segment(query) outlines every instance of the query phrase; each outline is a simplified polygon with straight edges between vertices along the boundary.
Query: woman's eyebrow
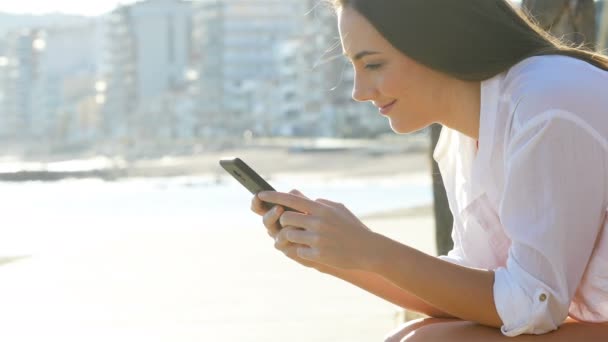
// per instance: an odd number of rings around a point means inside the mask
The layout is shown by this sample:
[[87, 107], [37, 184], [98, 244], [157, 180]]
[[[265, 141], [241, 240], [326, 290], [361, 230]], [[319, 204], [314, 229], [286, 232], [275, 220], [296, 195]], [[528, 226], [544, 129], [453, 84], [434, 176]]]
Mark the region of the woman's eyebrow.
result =
[[[353, 57], [353, 61], [355, 61], [359, 60], [364, 57], [370, 55], [380, 54], [380, 52], [374, 51], [365, 50], [358, 53]], [[348, 56], [345, 52], [344, 54], [348, 57]]]

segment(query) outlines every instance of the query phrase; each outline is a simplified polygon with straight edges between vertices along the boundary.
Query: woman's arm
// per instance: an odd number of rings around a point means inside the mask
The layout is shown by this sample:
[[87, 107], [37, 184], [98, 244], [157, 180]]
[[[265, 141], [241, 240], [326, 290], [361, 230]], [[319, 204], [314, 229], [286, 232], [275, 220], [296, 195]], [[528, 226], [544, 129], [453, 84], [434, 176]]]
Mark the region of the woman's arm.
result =
[[498, 328], [503, 325], [495, 307], [493, 291], [494, 275], [493, 271], [469, 268], [454, 264], [426, 254], [410, 247], [399, 243], [379, 234], [375, 234], [370, 246], [375, 253], [367, 253], [376, 257], [368, 260], [363, 267], [366, 271], [376, 273], [380, 276], [389, 280], [404, 291], [414, 296], [425, 299], [430, 307], [436, 306], [438, 311], [443, 311], [461, 319], [477, 322], [481, 324]]
[[[450, 316], [395, 285], [389, 281], [376, 274], [357, 270], [349, 270], [336, 268], [319, 263], [315, 263], [298, 257], [295, 250], [297, 247], [284, 239], [284, 235], [279, 234], [280, 228], [277, 222], [279, 218], [284, 211], [282, 207], [276, 207], [272, 210], [268, 210], [259, 199], [256, 195], [253, 197], [251, 207], [252, 211], [264, 217], [264, 224], [268, 230], [268, 234], [275, 240], [275, 247], [282, 252], [288, 257], [306, 267], [313, 268], [322, 273], [337, 277], [377, 296], [406, 309], [422, 313], [432, 317], [437, 317], [446, 318]], [[301, 197], [306, 198], [302, 193], [293, 189], [290, 193]], [[289, 230], [293, 228], [287, 227], [283, 230]]]
[[[469, 268], [454, 264], [426, 254], [373, 232], [342, 204], [320, 199], [313, 201], [290, 194], [271, 192], [263, 192], [258, 195], [262, 200], [296, 209], [299, 212], [284, 212], [279, 220], [284, 229], [277, 233], [279, 238], [296, 245], [294, 253], [297, 257], [317, 264], [322, 264], [341, 269], [357, 270], [375, 274], [393, 284], [407, 294], [421, 299], [438, 310], [459, 318], [498, 328], [503, 325], [495, 307], [493, 294], [494, 272]], [[405, 297], [391, 296], [393, 300]]]
[[326, 267], [316, 267], [320, 272], [334, 276], [352, 284], [360, 288], [392, 303], [406, 309], [425, 314], [432, 317], [443, 318], [452, 318], [454, 317], [438, 309], [399, 287], [377, 274], [363, 271], [338, 269]]

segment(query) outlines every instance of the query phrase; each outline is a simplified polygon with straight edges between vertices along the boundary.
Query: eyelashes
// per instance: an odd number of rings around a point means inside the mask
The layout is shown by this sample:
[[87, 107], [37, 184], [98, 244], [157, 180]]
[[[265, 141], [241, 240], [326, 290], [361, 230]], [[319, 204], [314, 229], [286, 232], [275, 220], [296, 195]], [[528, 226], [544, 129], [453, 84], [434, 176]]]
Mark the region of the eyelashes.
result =
[[365, 65], [365, 69], [370, 70], [376, 70], [380, 69], [383, 65], [382, 63], [378, 63], [376, 64], [369, 64]]

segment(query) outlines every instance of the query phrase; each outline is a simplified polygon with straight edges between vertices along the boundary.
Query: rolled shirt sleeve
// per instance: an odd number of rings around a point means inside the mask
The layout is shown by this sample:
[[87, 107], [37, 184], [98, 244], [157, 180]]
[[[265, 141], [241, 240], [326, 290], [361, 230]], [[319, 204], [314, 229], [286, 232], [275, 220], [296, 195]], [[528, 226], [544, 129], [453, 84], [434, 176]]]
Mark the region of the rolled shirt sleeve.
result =
[[508, 141], [505, 157], [505, 188], [499, 207], [499, 216], [506, 234], [511, 241], [506, 265], [495, 270], [494, 299], [497, 311], [503, 323], [501, 330], [505, 336], [516, 336], [522, 334], [542, 334], [557, 329], [567, 316], [570, 303], [582, 277], [592, 252], [604, 216], [607, 184], [605, 140], [577, 116], [564, 111], [551, 110], [534, 117], [514, 133]]

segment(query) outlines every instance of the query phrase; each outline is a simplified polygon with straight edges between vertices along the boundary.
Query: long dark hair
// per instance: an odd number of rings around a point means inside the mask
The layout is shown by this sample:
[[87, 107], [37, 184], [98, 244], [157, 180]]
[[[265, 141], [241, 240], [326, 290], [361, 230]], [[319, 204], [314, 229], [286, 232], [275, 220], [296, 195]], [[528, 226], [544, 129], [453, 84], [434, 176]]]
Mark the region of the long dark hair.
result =
[[567, 55], [585, 61], [608, 72], [608, 57], [577, 47], [571, 46], [552, 36], [538, 26], [526, 15], [506, 0], [331, 0], [337, 10], [350, 6], [367, 19], [392, 45], [412, 59], [431, 68], [463, 80], [476, 81], [485, 80], [503, 72], [519, 62], [529, 57], [543, 55]]

